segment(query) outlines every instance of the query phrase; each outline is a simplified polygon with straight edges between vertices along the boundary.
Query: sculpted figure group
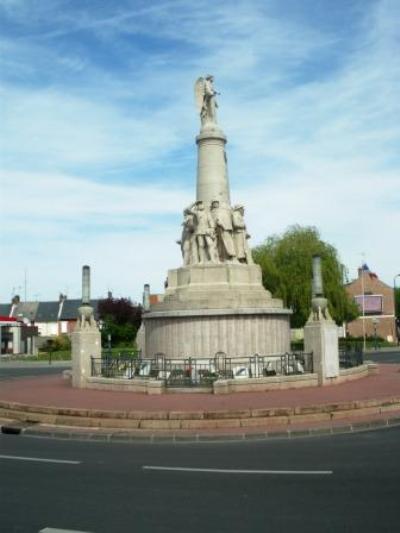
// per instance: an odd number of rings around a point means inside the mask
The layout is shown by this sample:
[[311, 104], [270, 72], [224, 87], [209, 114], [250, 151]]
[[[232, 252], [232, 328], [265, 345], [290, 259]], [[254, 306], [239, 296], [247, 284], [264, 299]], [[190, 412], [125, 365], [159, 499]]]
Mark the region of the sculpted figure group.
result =
[[253, 262], [248, 242], [250, 236], [247, 232], [244, 220], [244, 206], [238, 205], [232, 208], [220, 205], [219, 200], [213, 200], [210, 207], [205, 206], [202, 201], [197, 201], [183, 211], [184, 219], [181, 240], [177, 241], [181, 246], [184, 266], [209, 263], [215, 264], [222, 263], [239, 263], [252, 264]]

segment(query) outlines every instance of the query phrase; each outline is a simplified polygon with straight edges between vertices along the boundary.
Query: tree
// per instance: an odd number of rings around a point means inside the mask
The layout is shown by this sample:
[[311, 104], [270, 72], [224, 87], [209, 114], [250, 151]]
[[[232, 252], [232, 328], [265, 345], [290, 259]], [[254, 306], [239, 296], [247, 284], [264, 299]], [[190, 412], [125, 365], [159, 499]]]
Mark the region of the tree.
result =
[[303, 327], [309, 316], [311, 308], [312, 256], [318, 254], [321, 258], [321, 265], [325, 296], [328, 298], [330, 314], [339, 325], [344, 321], [350, 321], [358, 316], [358, 309], [356, 305], [347, 294], [343, 285], [344, 267], [340, 262], [335, 248], [321, 240], [317, 229], [313, 227], [303, 227], [296, 225], [291, 227], [281, 236], [275, 235], [270, 237], [261, 245], [253, 249], [253, 255], [255, 262], [259, 264], [262, 270], [263, 285], [270, 291], [274, 297], [281, 298], [286, 306], [292, 308], [291, 327]]
[[395, 290], [395, 313], [396, 317], [400, 317], [400, 287], [396, 287]]
[[117, 299], [111, 297], [98, 301], [98, 315], [103, 324], [102, 329], [102, 340], [104, 344], [110, 334], [114, 345], [123, 344], [129, 344], [133, 342], [141, 323], [142, 309], [141, 305], [133, 305], [130, 299], [124, 298]]

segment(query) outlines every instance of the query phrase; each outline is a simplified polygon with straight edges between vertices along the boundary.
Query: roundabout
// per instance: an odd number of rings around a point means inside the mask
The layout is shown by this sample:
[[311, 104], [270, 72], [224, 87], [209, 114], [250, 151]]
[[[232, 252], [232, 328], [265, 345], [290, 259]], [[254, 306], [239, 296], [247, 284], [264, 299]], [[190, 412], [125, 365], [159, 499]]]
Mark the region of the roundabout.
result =
[[379, 365], [379, 373], [354, 381], [331, 386], [219, 395], [209, 394], [187, 394], [183, 403], [181, 394], [147, 395], [139, 393], [82, 389], [75, 389], [61, 374], [2, 381], [0, 393], [0, 416], [3, 433], [14, 426], [27, 435], [75, 438], [132, 441], [136, 439], [152, 442], [159, 440], [182, 441], [266, 439], [280, 437], [290, 438], [298, 436], [346, 431], [397, 424], [400, 419], [400, 364]]

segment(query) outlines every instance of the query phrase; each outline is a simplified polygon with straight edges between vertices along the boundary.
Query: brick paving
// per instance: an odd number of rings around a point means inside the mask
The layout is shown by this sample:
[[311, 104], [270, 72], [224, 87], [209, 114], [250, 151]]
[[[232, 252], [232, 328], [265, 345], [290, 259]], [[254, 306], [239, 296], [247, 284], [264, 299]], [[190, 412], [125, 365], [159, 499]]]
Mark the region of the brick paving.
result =
[[359, 400], [378, 399], [400, 396], [400, 364], [379, 365], [379, 374], [333, 386], [246, 393], [241, 393], [222, 395], [204, 394], [179, 394], [149, 395], [137, 393], [75, 389], [60, 376], [48, 376], [5, 381], [0, 382], [0, 400], [17, 402], [30, 405], [107, 410], [173, 411], [220, 410], [230, 410], [254, 408], [313, 406]]

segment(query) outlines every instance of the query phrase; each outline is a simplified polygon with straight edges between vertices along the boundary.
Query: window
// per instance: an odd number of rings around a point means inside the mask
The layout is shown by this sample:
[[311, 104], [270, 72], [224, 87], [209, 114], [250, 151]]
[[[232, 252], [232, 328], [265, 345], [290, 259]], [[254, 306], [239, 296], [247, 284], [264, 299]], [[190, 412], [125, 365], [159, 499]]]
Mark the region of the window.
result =
[[364, 305], [364, 315], [371, 315], [382, 314], [383, 306], [383, 295], [364, 294], [366, 295], [359, 295], [355, 296], [355, 300], [358, 305], [361, 312], [362, 313]]

